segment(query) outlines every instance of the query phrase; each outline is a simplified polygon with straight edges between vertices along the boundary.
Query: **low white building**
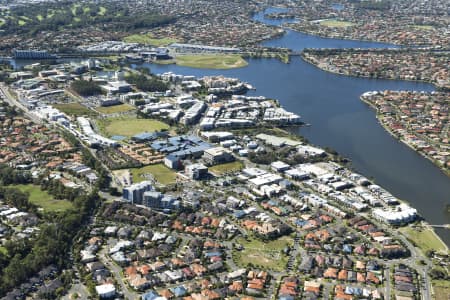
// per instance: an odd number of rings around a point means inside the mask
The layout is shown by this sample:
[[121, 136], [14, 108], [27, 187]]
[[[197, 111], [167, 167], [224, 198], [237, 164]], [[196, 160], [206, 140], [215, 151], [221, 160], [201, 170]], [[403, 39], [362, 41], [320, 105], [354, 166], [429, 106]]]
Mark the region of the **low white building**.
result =
[[106, 299], [111, 298], [115, 296], [116, 292], [115, 286], [112, 284], [104, 284], [102, 285], [96, 286], [96, 291], [100, 298], [102, 299]]
[[280, 172], [280, 173], [285, 171], [289, 169], [290, 167], [290, 165], [285, 163], [281, 161], [276, 161], [271, 163], [271, 169], [275, 171]]
[[402, 203], [394, 208], [389, 210], [379, 208], [372, 210], [372, 215], [377, 219], [383, 222], [393, 225], [412, 222], [417, 218], [417, 210], [413, 208], [406, 204]]

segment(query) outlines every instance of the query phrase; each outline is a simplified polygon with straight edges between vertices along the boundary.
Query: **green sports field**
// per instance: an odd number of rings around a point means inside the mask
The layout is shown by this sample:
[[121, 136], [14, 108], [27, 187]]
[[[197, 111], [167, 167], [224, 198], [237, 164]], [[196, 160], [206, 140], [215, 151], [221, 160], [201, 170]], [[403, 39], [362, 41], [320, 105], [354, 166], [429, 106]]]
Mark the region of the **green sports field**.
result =
[[139, 119], [132, 117], [125, 117], [121, 118], [117, 118], [99, 119], [96, 122], [102, 133], [108, 136], [121, 135], [119, 136], [131, 137], [139, 133], [146, 132], [151, 132], [164, 130], [168, 130], [170, 126], [162, 122], [157, 120], [147, 119]]
[[149, 179], [145, 177], [145, 174], [151, 174], [155, 180], [162, 184], [166, 185], [170, 184], [175, 183], [176, 179], [176, 173], [162, 164], [157, 164], [155, 165], [151, 165], [140, 168], [129, 169], [133, 178], [133, 182], [137, 183]]
[[45, 211], [49, 212], [60, 211], [64, 211], [73, 208], [73, 204], [66, 200], [58, 200], [54, 199], [52, 195], [49, 194], [45, 191], [41, 190], [40, 186], [29, 184], [16, 185], [10, 186], [16, 188], [24, 192], [29, 193], [29, 201], [37, 206], [42, 207]]
[[216, 54], [212, 55], [208, 54], [209, 55], [182, 55], [176, 56], [176, 64], [183, 66], [198, 68], [217, 69], [228, 69], [239, 68], [247, 66], [249, 64], [239, 55], [228, 55]]

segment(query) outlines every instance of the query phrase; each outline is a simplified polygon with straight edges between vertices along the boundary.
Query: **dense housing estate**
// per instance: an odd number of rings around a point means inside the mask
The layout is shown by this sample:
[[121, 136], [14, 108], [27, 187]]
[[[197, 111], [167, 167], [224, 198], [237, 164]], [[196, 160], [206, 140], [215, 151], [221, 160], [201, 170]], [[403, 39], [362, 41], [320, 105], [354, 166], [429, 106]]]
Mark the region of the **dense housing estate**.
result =
[[[172, 73], [152, 74], [145, 63], [174, 63], [176, 55], [213, 58], [267, 55], [257, 43], [284, 33], [286, 29], [257, 22], [251, 16], [273, 4], [279, 7], [265, 17], [293, 21], [282, 26], [328, 37], [371, 40], [427, 47], [408, 49], [306, 49], [300, 57], [324, 70], [344, 75], [432, 82], [440, 90], [435, 92], [390, 91], [367, 91], [360, 98], [376, 110], [379, 121], [392, 134], [448, 172], [450, 164], [448, 110], [449, 104], [448, 13], [445, 1], [310, 1], [208, 0], [62, 2], [17, 0], [0, 3], [0, 53], [31, 61], [22, 67], [0, 64], [0, 295], [1, 299], [82, 299], [205, 300], [236, 299], [243, 300], [276, 299], [281, 300], [352, 299], [439, 300], [448, 295], [449, 250], [416, 209], [370, 178], [355, 171], [346, 159], [331, 149], [313, 145], [290, 130], [304, 124], [301, 116], [284, 108], [278, 100], [248, 92], [258, 88], [237, 78], [219, 75], [195, 76]], [[290, 50], [277, 48], [269, 51], [299, 55]]]
[[[409, 257], [413, 250], [390, 228], [406, 225], [418, 219], [416, 210], [361, 175], [336, 162], [329, 152], [301, 141], [267, 132], [256, 134], [238, 132], [244, 127], [248, 132], [258, 126], [286, 126], [298, 124], [300, 117], [285, 110], [277, 102], [261, 96], [248, 96], [215, 90], [241, 84], [237, 79], [222, 77], [206, 77], [201, 79], [173, 74], [162, 74], [156, 79], [167, 83], [170, 89], [163, 92], [145, 92], [132, 87], [133, 91], [119, 89], [114, 97], [121, 104], [112, 104], [108, 109], [127, 104], [146, 116], [170, 122], [176, 126], [196, 127], [199, 131], [180, 134], [170, 131], [143, 132], [123, 137], [106, 134], [98, 128], [99, 120], [86, 112], [101, 110], [101, 102], [96, 98], [77, 96], [79, 103], [87, 108], [83, 116], [62, 112], [53, 106], [63, 94], [50, 93], [59, 88], [48, 85], [51, 76], [64, 76], [69, 82], [84, 77], [74, 70], [61, 65], [52, 74], [43, 69], [37, 78], [24, 73], [14, 75], [18, 81], [4, 92], [22, 95], [38, 90], [50, 96], [42, 97], [22, 97], [17, 100], [36, 121], [53, 125], [71, 134], [87, 147], [94, 149], [102, 160], [116, 170], [111, 173], [113, 185], [123, 195], [102, 206], [79, 250], [81, 272], [89, 276], [85, 283], [95, 287], [95, 294], [102, 298], [127, 297], [144, 299], [181, 297], [216, 299], [234, 295], [240, 297], [259, 297], [273, 294], [280, 298], [296, 296], [307, 299], [318, 299], [326, 289], [336, 296], [351, 299], [366, 294], [378, 300], [387, 294], [414, 298], [420, 289], [413, 274], [411, 285], [399, 284], [394, 291], [385, 286], [392, 276], [389, 265]], [[89, 182], [95, 182], [94, 174], [78, 161], [49, 161], [46, 167], [65, 170]], [[266, 153], [266, 148], [278, 152], [278, 156], [262, 164], [252, 162], [259, 153]], [[213, 88], [207, 96], [200, 96], [186, 82], [195, 82], [202, 88]], [[256, 250], [250, 243], [281, 243], [272, 250]], [[110, 79], [94, 79], [101, 83], [128, 79], [120, 74], [114, 74]], [[29, 90], [18, 77], [34, 81], [36, 86]], [[159, 172], [168, 172], [175, 177], [166, 184]], [[8, 208], [1, 213], [8, 218], [21, 212]], [[74, 178], [71, 184], [64, 174], [60, 180], [69, 187], [79, 182]], [[224, 118], [238, 123], [223, 127]], [[15, 121], [30, 125], [32, 121], [22, 118]], [[128, 167], [125, 171], [117, 163], [116, 158]], [[13, 159], [12, 154], [4, 152], [4, 158]], [[156, 166], [161, 171], [143, 171]], [[423, 274], [426, 269], [416, 268], [416, 272]], [[274, 284], [277, 279], [282, 283], [279, 287]], [[142, 169], [140, 176], [132, 173]], [[205, 126], [211, 118], [212, 126]], [[244, 126], [240, 121], [251, 121]]]

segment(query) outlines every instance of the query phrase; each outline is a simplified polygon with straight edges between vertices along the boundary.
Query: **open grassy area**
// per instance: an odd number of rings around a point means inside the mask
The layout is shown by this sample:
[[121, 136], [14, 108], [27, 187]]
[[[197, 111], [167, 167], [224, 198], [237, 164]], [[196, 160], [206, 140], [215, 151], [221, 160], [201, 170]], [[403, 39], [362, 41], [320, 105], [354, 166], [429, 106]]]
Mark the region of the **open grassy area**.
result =
[[244, 166], [244, 164], [240, 161], [235, 161], [233, 162], [227, 163], [213, 166], [209, 168], [209, 171], [216, 175], [222, 175], [228, 173], [230, 173], [242, 170]]
[[101, 6], [99, 7], [99, 11], [98, 13], [99, 15], [104, 16], [107, 11], [107, 9], [105, 7]]
[[433, 280], [432, 283], [433, 288], [435, 296], [434, 299], [437, 300], [447, 300], [449, 299], [450, 291], [450, 281], [442, 280]]
[[105, 114], [109, 114], [125, 112], [130, 111], [135, 109], [135, 107], [128, 104], [122, 104], [120, 105], [116, 105], [105, 107], [100, 107], [94, 108], [99, 112]]
[[239, 266], [245, 267], [251, 264], [276, 271], [284, 271], [288, 260], [288, 257], [281, 253], [284, 248], [289, 245], [293, 245], [293, 240], [289, 237], [285, 236], [269, 242], [264, 242], [250, 237], [249, 240], [242, 238], [237, 239], [236, 242], [242, 245], [244, 249], [240, 251], [234, 251], [233, 258]]
[[207, 55], [181, 55], [176, 57], [176, 62], [178, 65], [197, 68], [218, 69], [230, 69], [244, 67], [249, 64], [239, 55], [235, 55], [209, 54]]
[[151, 174], [155, 180], [162, 184], [166, 185], [170, 184], [175, 183], [176, 179], [176, 173], [162, 164], [158, 164], [154, 165], [151, 165], [139, 168], [130, 169], [134, 183], [140, 182], [148, 179], [144, 174]]
[[13, 187], [17, 188], [24, 192], [28, 192], [30, 196], [29, 197], [29, 201], [34, 204], [45, 209], [43, 210], [49, 212], [52, 211], [64, 211], [73, 208], [73, 204], [66, 200], [58, 200], [54, 199], [51, 195], [46, 192], [41, 190], [40, 186], [29, 184], [24, 185], [14, 185]]
[[154, 64], [165, 65], [174, 64], [177, 62], [173, 59], [168, 59], [166, 60], [155, 60], [151, 62]]
[[429, 25], [413, 25], [412, 28], [426, 31], [434, 30], [435, 28], [433, 26]]
[[173, 43], [177, 42], [177, 40], [172, 38], [155, 38], [152, 34], [148, 33], [149, 34], [135, 34], [125, 37], [124, 40], [125, 42], [134, 43], [146, 44], [155, 46], [159, 47], [160, 46], [166, 46]]
[[431, 228], [422, 227], [418, 227], [414, 228], [409, 226], [399, 229], [406, 237], [417, 245], [417, 247], [421, 249], [424, 254], [428, 250], [433, 250], [437, 252], [441, 252], [445, 253], [447, 250], [446, 246], [441, 241], [434, 232]]
[[55, 15], [55, 11], [51, 9], [50, 9], [47, 14], [47, 18], [51, 18]]
[[0, 253], [1, 253], [6, 256], [8, 255], [8, 252], [6, 248], [2, 246], [0, 246]]
[[144, 131], [151, 132], [165, 130], [169, 129], [169, 125], [157, 120], [147, 119], [139, 119], [131, 117], [124, 117], [122, 118], [118, 118], [98, 119], [97, 122], [99, 128], [105, 135], [110, 136], [119, 135], [129, 137], [131, 137], [139, 133], [146, 132]]
[[342, 21], [333, 19], [330, 19], [326, 20], [320, 21], [320, 25], [330, 27], [348, 27], [356, 25], [355, 23], [350, 22], [346, 21]]
[[71, 10], [70, 8], [72, 15], [76, 16], [77, 15], [76, 12], [77, 8], [81, 6], [81, 4], [74, 3], [71, 7]]
[[54, 104], [53, 106], [63, 112], [69, 115], [79, 116], [86, 115], [91, 116], [95, 116], [98, 114], [94, 111], [89, 109], [81, 104], [77, 102], [71, 102], [73, 103], [58, 104]]

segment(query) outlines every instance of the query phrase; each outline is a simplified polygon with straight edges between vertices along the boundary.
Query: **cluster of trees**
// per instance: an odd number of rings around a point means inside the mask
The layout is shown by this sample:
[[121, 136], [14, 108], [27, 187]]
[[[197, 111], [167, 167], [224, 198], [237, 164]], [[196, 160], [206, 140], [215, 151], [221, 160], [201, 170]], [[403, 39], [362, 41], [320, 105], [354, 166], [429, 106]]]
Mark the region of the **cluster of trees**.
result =
[[51, 3], [49, 2], [25, 6], [18, 6], [11, 9], [10, 18], [6, 18], [2, 28], [7, 33], [17, 33], [34, 35], [43, 31], [57, 31], [63, 28], [84, 28], [88, 26], [98, 25], [105, 29], [113, 31], [125, 31], [144, 28], [151, 28], [171, 23], [176, 19], [171, 16], [162, 15], [151, 10], [151, 8], [131, 11], [124, 3], [118, 2], [114, 3], [110, 2], [100, 3], [82, 3], [78, 6], [72, 5], [77, 2], [64, 1]]
[[4, 164], [0, 164], [0, 181], [1, 185], [19, 184], [23, 184], [30, 183], [32, 180], [31, 174], [28, 172], [24, 172], [16, 170]]
[[[0, 165], [0, 198], [6, 203], [14, 206], [22, 210], [38, 214], [43, 221], [40, 226], [40, 233], [31, 239], [11, 240], [4, 244], [6, 251], [0, 251], [0, 298], [12, 289], [18, 287], [47, 266], [54, 265], [60, 270], [68, 267], [70, 263], [70, 255], [76, 235], [82, 230], [100, 201], [97, 187], [105, 188], [109, 186], [109, 177], [107, 172], [86, 148], [82, 148], [84, 163], [98, 171], [100, 179], [92, 192], [88, 194], [82, 194], [78, 191], [66, 188], [58, 182], [50, 180], [45, 175], [33, 181], [29, 173], [13, 169], [5, 165]], [[30, 183], [39, 184], [51, 194], [60, 199], [66, 199], [72, 201], [74, 209], [58, 212], [46, 213], [38, 211], [36, 206], [29, 201], [29, 195], [13, 187], [8, 187], [9, 184], [25, 184]], [[61, 133], [74, 147], [81, 147], [79, 141], [73, 136], [68, 133]]]
[[143, 91], [148, 92], [162, 92], [168, 90], [169, 88], [168, 84], [154, 77], [150, 77], [150, 78], [145, 75], [141, 74], [131, 74], [125, 77], [125, 79], [128, 83], [136, 85], [137, 88]]
[[71, 89], [75, 91], [77, 93], [82, 96], [89, 96], [98, 95], [102, 93], [100, 86], [96, 83], [92, 81], [80, 80], [78, 80], [71, 83]]
[[[45, 221], [40, 227], [41, 231], [35, 239], [9, 240], [4, 245], [6, 252], [0, 251], [0, 297], [8, 291], [22, 283], [48, 265], [56, 265], [60, 270], [68, 266], [69, 256], [74, 237], [91, 214], [99, 201], [98, 190], [93, 191], [87, 195], [80, 195], [78, 191], [65, 188], [58, 182], [47, 180], [43, 177], [38, 180], [44, 189], [57, 198], [63, 198], [71, 201], [76, 209], [63, 212], [49, 213], [45, 214], [38, 211], [36, 206], [29, 201], [29, 194], [25, 193], [14, 187], [2, 186], [0, 190], [0, 198], [6, 203], [25, 211], [41, 214], [41, 218]], [[31, 178], [28, 174], [13, 169], [5, 165], [0, 165], [0, 182], [4, 185], [23, 183], [31, 183]]]
[[61, 199], [67, 200], [72, 202], [80, 195], [81, 191], [78, 189], [70, 188], [63, 185], [60, 181], [52, 180], [42, 180], [41, 182], [41, 186], [42, 190], [46, 190], [50, 194], [56, 199], [58, 199], [63, 200]]
[[429, 274], [432, 279], [439, 280], [447, 280], [449, 278], [446, 273], [444, 269], [438, 268], [433, 268], [430, 272]]
[[79, 141], [75, 136], [70, 133], [66, 131], [61, 131], [61, 134], [64, 138], [67, 141], [75, 148], [81, 149], [82, 157], [82, 163], [96, 171], [99, 178], [96, 183], [96, 187], [99, 189], [104, 190], [109, 188], [110, 181], [111, 179], [107, 170], [103, 166], [93, 155], [87, 148], [83, 147]]
[[67, 267], [70, 261], [69, 256], [74, 237], [86, 221], [98, 202], [97, 190], [90, 194], [77, 197], [74, 202], [76, 208], [62, 213], [56, 213], [49, 216], [47, 222], [40, 227], [40, 231], [37, 237], [31, 241], [27, 240], [11, 241], [6, 244], [7, 255], [0, 253], [0, 296], [15, 287], [17, 287], [22, 283], [48, 265], [55, 265], [60, 270]]
[[368, 0], [364, 1], [354, 0], [352, 1], [350, 1], [355, 3], [356, 7], [364, 9], [377, 10], [386, 10], [390, 9], [391, 5], [391, 2], [386, 0]]
[[36, 207], [31, 203], [28, 200], [29, 195], [28, 194], [23, 192], [18, 189], [14, 188], [0, 187], [0, 199], [3, 199], [4, 202], [21, 210], [30, 211], [35, 211]]
[[153, 28], [169, 24], [175, 21], [175, 17], [169, 16], [161, 15], [149, 12], [151, 13], [145, 13], [133, 15], [118, 17], [114, 17], [115, 28], [119, 30], [126, 31], [130, 31], [138, 29], [144, 29]]

